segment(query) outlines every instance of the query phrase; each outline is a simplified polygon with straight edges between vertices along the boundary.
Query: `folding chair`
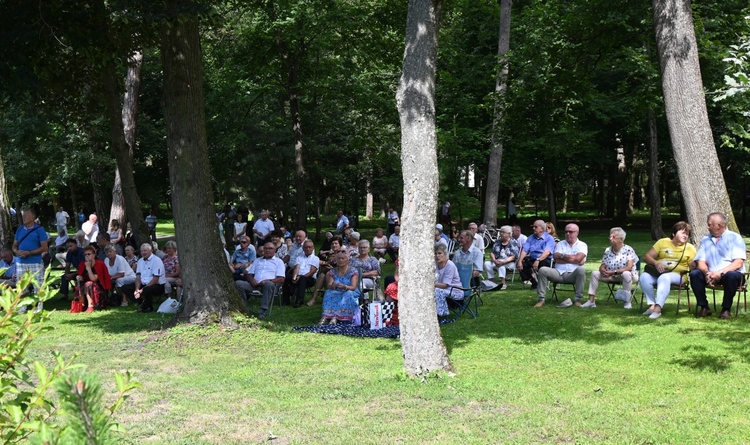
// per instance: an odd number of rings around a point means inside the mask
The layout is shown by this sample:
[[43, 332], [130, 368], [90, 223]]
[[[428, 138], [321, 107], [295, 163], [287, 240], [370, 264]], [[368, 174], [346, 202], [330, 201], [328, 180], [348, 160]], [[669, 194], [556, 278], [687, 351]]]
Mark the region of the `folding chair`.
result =
[[[688, 271], [681, 273], [681, 285], [674, 285], [674, 284], [670, 286], [670, 292], [676, 290], [678, 291], [677, 309], [676, 313], [679, 313], [681, 300], [682, 291], [685, 291], [687, 300], [688, 307], [688, 311], [692, 310], [691, 309], [690, 297], [689, 278]], [[645, 300], [645, 296], [641, 286], [641, 299], [640, 306], [643, 310], [643, 304]]]
[[[739, 313], [739, 309], [741, 298], [744, 297], [745, 312], [747, 312], [747, 302], [748, 278], [750, 277], [750, 273], [747, 268], [747, 264], [746, 262], [741, 283], [737, 290], [737, 299], [735, 313], [736, 317]], [[716, 311], [716, 291], [719, 290], [723, 291], [723, 285], [709, 286], [707, 283], [706, 288], [712, 290], [713, 302], [714, 307], [714, 311]]]
[[469, 264], [456, 264], [461, 281], [462, 287], [457, 289], [464, 291], [464, 300], [458, 300], [448, 299], [449, 306], [455, 313], [453, 320], [454, 322], [462, 313], [467, 312], [473, 318], [478, 318], [478, 306], [481, 299], [481, 289], [479, 286], [479, 280], [473, 280], [473, 267]]
[[[281, 309], [283, 304], [283, 298], [281, 297], [282, 293], [282, 288], [283, 284], [276, 284], [274, 287], [274, 291], [271, 296], [270, 299], [267, 312], [266, 313], [266, 317], [270, 317], [272, 309], [274, 302], [278, 297], [279, 309]], [[250, 295], [254, 297], [262, 298], [262, 291], [255, 289], [251, 291]]]
[[[631, 301], [638, 303], [637, 293], [640, 283], [639, 279], [641, 271], [641, 262], [639, 258], [635, 264], [634, 269], [635, 275], [633, 278], [633, 286], [631, 290]], [[607, 279], [601, 278], [600, 281], [606, 283], [608, 287], [608, 292], [607, 302], [612, 298], [614, 298], [617, 284], [622, 284], [622, 279], [623, 278], [619, 277], [614, 279]], [[641, 302], [641, 308], [642, 306], [642, 300]]]
[[451, 239], [448, 243], [447, 251], [449, 259], [451, 259], [455, 250], [458, 248], [458, 241], [455, 239]]

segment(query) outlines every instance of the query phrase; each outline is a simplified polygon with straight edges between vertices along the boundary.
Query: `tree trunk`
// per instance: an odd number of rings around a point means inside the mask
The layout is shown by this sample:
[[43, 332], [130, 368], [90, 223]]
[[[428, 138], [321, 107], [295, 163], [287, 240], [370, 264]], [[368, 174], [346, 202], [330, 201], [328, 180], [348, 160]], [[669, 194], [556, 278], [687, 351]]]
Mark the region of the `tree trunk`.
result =
[[512, 0], [501, 0], [501, 9], [498, 44], [498, 62], [496, 82], [494, 111], [491, 140], [492, 147], [488, 163], [488, 170], [484, 204], [484, 220], [488, 225], [497, 226], [497, 211], [503, 150], [502, 129], [505, 106], [505, 96], [507, 88], [508, 66], [508, 60], [506, 55], [509, 49]]
[[627, 195], [627, 161], [624, 144], [620, 143], [616, 150], [617, 169], [616, 186], [617, 208], [615, 220], [617, 225], [624, 226], [627, 218], [627, 208], [629, 199]]
[[168, 0], [167, 5], [167, 14], [169, 21], [162, 29], [161, 47], [164, 77], [164, 104], [173, 210], [181, 264], [185, 306], [177, 318], [179, 321], [204, 324], [218, 320], [222, 325], [236, 325], [230, 314], [234, 311], [243, 310], [244, 306], [228, 269], [219, 238], [213, 210], [214, 203], [211, 182], [205, 124], [203, 89], [203, 69], [197, 15], [178, 15], [178, 0]]
[[556, 213], [556, 196], [552, 174], [552, 169], [545, 167], [544, 171], [545, 181], [545, 187], [547, 199], [547, 205], [549, 216], [547, 220], [557, 227], [558, 223]]
[[738, 231], [712, 136], [704, 95], [690, 0], [653, 0], [656, 37], [662, 76], [662, 86], [668, 125], [688, 220], [693, 226], [693, 241], [699, 240], [708, 232], [705, 222], [708, 214], [714, 211], [720, 211], [727, 214], [729, 229]]
[[434, 274], [433, 237], [438, 187], [437, 146], [435, 123], [435, 84], [439, 20], [443, 2], [439, 0], [409, 0], [403, 70], [396, 97], [401, 126], [401, 152], [404, 198], [402, 221], [400, 257], [399, 308], [402, 349], [405, 369], [413, 376], [426, 372], [452, 369], [438, 324], [434, 294]]
[[[12, 247], [14, 239], [13, 227], [11, 219], [10, 206], [11, 208], [10, 202], [8, 198], [5, 178], [4, 173], [4, 163], [0, 155], [0, 247], [7, 248]], [[20, 213], [20, 209], [17, 209], [18, 213]]]
[[660, 177], [660, 170], [658, 160], [658, 142], [657, 125], [655, 113], [653, 109], [649, 109], [648, 115], [649, 135], [649, 152], [650, 156], [649, 165], [649, 198], [651, 206], [650, 218], [651, 224], [651, 236], [654, 241], [663, 238], [664, 234], [662, 226], [661, 208]]
[[[97, 224], [101, 233], [107, 232], [109, 218], [106, 211], [111, 206], [106, 197], [105, 189], [103, 185], [104, 182], [102, 169], [96, 168], [92, 168], [90, 171], [90, 178], [94, 201], [95, 212], [97, 215]], [[102, 152], [104, 149], [104, 143], [101, 141], [96, 141], [92, 143], [91, 149], [92, 157], [96, 158], [97, 154]]]
[[[125, 140], [129, 150], [129, 155], [132, 163], [134, 154], [137, 117], [139, 101], [139, 95], [141, 79], [141, 73], [143, 62], [143, 55], [141, 51], [135, 51], [129, 60], [127, 75], [125, 81], [125, 94], [122, 109], [122, 118]], [[117, 168], [112, 193], [112, 204], [110, 212], [110, 220], [117, 219], [124, 231], [127, 222], [124, 197], [122, 191], [122, 186], [119, 168]]]

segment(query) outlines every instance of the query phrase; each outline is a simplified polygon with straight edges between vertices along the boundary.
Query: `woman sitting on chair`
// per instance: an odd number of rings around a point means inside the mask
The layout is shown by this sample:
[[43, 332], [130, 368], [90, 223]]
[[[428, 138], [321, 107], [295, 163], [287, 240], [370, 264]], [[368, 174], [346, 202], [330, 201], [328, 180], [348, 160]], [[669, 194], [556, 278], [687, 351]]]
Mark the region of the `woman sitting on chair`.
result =
[[326, 282], [328, 272], [336, 265], [336, 256], [342, 246], [342, 239], [338, 236], [334, 236], [331, 241], [330, 246], [330, 250], [322, 250], [319, 252], [320, 260], [320, 267], [317, 276], [317, 280], [313, 294], [307, 305], [311, 307], [315, 305], [317, 300], [318, 295]]
[[445, 245], [441, 244], [435, 246], [435, 263], [436, 267], [435, 294], [437, 313], [438, 316], [445, 316], [449, 315], [449, 311], [447, 299], [460, 300], [464, 299], [464, 291], [461, 289], [462, 285], [458, 270], [454, 263], [448, 259], [447, 249]]
[[[654, 267], [655, 271], [649, 272], [645, 267], [640, 279], [642, 289], [651, 307], [643, 313], [653, 320], [661, 316], [662, 310], [670, 291], [671, 285], [682, 285], [682, 274], [689, 270], [689, 264], [695, 259], [697, 252], [695, 247], [687, 242], [691, 232], [691, 227], [687, 222], [681, 221], [672, 226], [671, 238], [665, 238], [658, 240], [650, 250], [644, 255], [643, 260], [646, 265]], [[656, 295], [654, 295], [654, 287], [656, 287]]]
[[111, 280], [106, 266], [103, 261], [96, 259], [96, 249], [92, 246], [86, 246], [84, 249], [84, 261], [81, 262], [78, 267], [77, 283], [79, 292], [86, 298], [88, 304], [87, 313], [93, 312], [96, 307], [101, 307], [106, 300], [104, 298], [111, 287]]
[[323, 325], [327, 323], [335, 324], [339, 321], [352, 321], [356, 311], [359, 307], [359, 275], [357, 270], [349, 265], [350, 257], [347, 250], [343, 249], [336, 254], [336, 266], [326, 274], [326, 281], [328, 290], [324, 294], [322, 317], [319, 324]]
[[170, 287], [176, 290], [176, 294], [178, 299], [180, 298], [182, 284], [180, 276], [181, 276], [181, 268], [178, 255], [177, 254], [177, 245], [175, 241], [170, 240], [165, 243], [166, 256], [162, 260], [164, 265], [166, 281], [170, 284]]
[[[632, 288], [632, 283], [638, 281], [638, 276], [636, 271], [634, 271], [634, 266], [637, 261], [637, 256], [633, 248], [625, 244], [626, 232], [620, 227], [611, 228], [609, 238], [611, 246], [606, 248], [604, 254], [601, 265], [598, 270], [592, 272], [588, 291], [589, 297], [589, 301], [583, 304], [582, 307], [596, 308], [595, 297], [600, 280], [607, 283], [622, 283], [623, 289], [630, 293]], [[629, 298], [625, 303], [624, 309], [631, 309], [631, 302]]]
[[376, 235], [373, 239], [372, 245], [374, 253], [374, 255], [378, 260], [385, 257], [387, 245], [388, 245], [388, 238], [384, 234], [383, 228], [376, 228]]

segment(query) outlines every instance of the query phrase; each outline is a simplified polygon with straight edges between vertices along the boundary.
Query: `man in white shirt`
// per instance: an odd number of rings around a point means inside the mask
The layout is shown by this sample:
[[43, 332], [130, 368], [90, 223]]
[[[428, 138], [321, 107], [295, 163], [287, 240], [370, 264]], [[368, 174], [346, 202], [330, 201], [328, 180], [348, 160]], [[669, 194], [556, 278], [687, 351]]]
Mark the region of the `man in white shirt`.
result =
[[235, 284], [245, 301], [249, 301], [250, 294], [254, 290], [260, 290], [262, 296], [259, 317], [264, 318], [268, 309], [270, 300], [275, 291], [276, 286], [284, 283], [285, 271], [285, 266], [282, 260], [276, 257], [276, 249], [273, 243], [267, 242], [263, 247], [263, 256], [255, 260], [247, 271], [246, 280], [236, 280]]
[[141, 312], [145, 313], [154, 311], [153, 304], [153, 297], [163, 295], [165, 292], [166, 279], [164, 266], [160, 258], [153, 254], [152, 244], [145, 243], [140, 246], [141, 259], [137, 261], [135, 283], [131, 285], [126, 284], [120, 290], [125, 294], [130, 296], [132, 291], [132, 296], [136, 301], [141, 300]]
[[398, 255], [400, 244], [400, 225], [396, 225], [394, 228], [394, 233], [390, 235], [388, 243], [388, 247], [386, 248], [386, 252], [391, 258], [391, 260], [395, 262]]
[[523, 234], [522, 235], [521, 228], [519, 225], [514, 225], [512, 228], [512, 238], [516, 240], [521, 248], [524, 246], [527, 240], [527, 236]]
[[92, 213], [89, 217], [88, 221], [84, 222], [82, 226], [82, 229], [85, 234], [85, 237], [89, 244], [96, 242], [97, 237], [99, 233], [99, 228], [97, 222], [97, 215]]
[[61, 205], [56, 214], [56, 228], [58, 232], [62, 231], [67, 233], [67, 225], [69, 222], [69, 215]]
[[[584, 286], [586, 275], [584, 265], [589, 251], [586, 243], [578, 239], [579, 227], [575, 224], [568, 224], [565, 228], [565, 239], [556, 244], [553, 255], [554, 267], [540, 267], [538, 273], [538, 285], [537, 289], [538, 299], [537, 307], [544, 304], [549, 281], [559, 283], [574, 284], [575, 290], [575, 305], [586, 308], [592, 308], [596, 307], [595, 303], [587, 300], [582, 306], [581, 301], [584, 294]], [[570, 307], [563, 302], [562, 307]]]
[[261, 218], [257, 220], [253, 226], [253, 233], [255, 233], [257, 237], [257, 246], [265, 245], [266, 241], [271, 241], [268, 235], [275, 229], [273, 221], [268, 218], [269, 213], [266, 209], [261, 212]]
[[320, 260], [314, 253], [314, 242], [308, 239], [303, 242], [303, 255], [298, 258], [294, 267], [292, 268], [291, 278], [287, 284], [287, 289], [295, 294], [295, 300], [294, 307], [297, 308], [301, 306], [304, 301], [304, 297], [305, 291], [308, 287], [312, 287], [316, 282], [317, 274], [320, 264]]

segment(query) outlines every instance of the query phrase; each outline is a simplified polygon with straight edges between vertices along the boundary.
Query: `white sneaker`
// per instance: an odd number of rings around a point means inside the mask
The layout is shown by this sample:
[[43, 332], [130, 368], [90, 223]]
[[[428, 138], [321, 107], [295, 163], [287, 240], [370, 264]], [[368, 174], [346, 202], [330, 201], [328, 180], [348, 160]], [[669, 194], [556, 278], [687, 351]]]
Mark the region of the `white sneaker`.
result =
[[587, 301], [580, 306], [582, 308], [596, 308], [596, 303], [589, 300], [590, 301]]
[[624, 309], [632, 309], [632, 306], [631, 302], [626, 302], [624, 306]]
[[645, 310], [647, 311], [644, 311], [642, 315], [647, 316], [649, 316], [654, 313], [653, 310], [649, 309]]
[[43, 309], [43, 303], [41, 302], [39, 302], [35, 310], [34, 309], [34, 313], [38, 313], [42, 311]]
[[567, 308], [573, 306], [573, 303], [571, 299], [569, 298], [560, 303], [560, 304], [555, 307], [560, 308]]
[[662, 314], [660, 313], [652, 312], [649, 316], [650, 319], [656, 319], [660, 317], [661, 317]]
[[507, 285], [505, 284], [503, 284], [500, 289], [501, 290], [507, 290]]

